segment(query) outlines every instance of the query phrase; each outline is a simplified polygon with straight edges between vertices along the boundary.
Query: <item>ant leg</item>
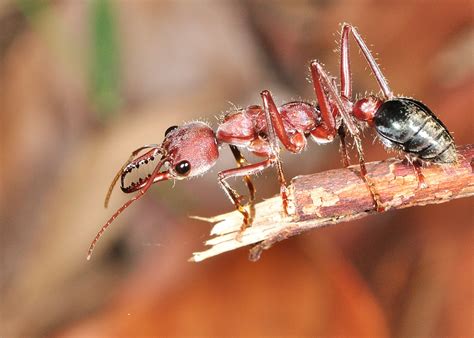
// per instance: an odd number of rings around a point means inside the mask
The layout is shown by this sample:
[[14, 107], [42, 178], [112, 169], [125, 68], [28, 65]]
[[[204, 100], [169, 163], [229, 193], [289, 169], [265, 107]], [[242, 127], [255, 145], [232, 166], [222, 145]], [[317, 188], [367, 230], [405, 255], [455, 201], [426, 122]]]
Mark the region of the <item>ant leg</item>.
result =
[[[333, 84], [327, 74], [319, 63], [314, 60], [311, 64], [311, 70], [315, 72], [314, 77], [312, 77], [317, 79], [315, 87], [321, 86], [321, 81], [329, 92], [341, 114], [343, 121], [347, 126], [351, 135], [352, 135], [358, 153], [360, 170], [361, 177], [368, 188], [377, 211], [381, 212], [385, 210], [381, 202], [379, 194], [376, 191], [373, 183], [368, 179], [367, 174], [361, 141], [359, 135], [359, 130], [355, 125], [351, 118], [350, 114], [347, 109]], [[328, 100], [324, 100], [323, 103], [327, 104]], [[323, 109], [329, 110], [328, 105]], [[324, 91], [322, 96], [325, 96]]]
[[[340, 84], [341, 96], [346, 102], [350, 102], [352, 95], [352, 76], [350, 71], [349, 52], [348, 38], [343, 38], [341, 42], [340, 69]], [[342, 123], [338, 130], [339, 135], [341, 144], [340, 148], [343, 159], [344, 166], [348, 167], [350, 163], [345, 142], [345, 136], [344, 123]], [[333, 82], [334, 87], [336, 87]]]
[[324, 86], [327, 88], [334, 102], [335, 106], [340, 113], [343, 121], [352, 136], [359, 135], [359, 130], [352, 119], [350, 114], [347, 109], [330, 78], [317, 61], [313, 60], [310, 64], [310, 68], [313, 84], [320, 108], [323, 120], [327, 128], [335, 134], [336, 132], [336, 122], [334, 116], [331, 112], [331, 106], [326, 93], [324, 90]]
[[[339, 138], [340, 142], [340, 146], [339, 149], [341, 154], [343, 166], [347, 168], [350, 164], [345, 138], [346, 134], [343, 121], [341, 121], [337, 131]], [[337, 88], [336, 78], [332, 78], [332, 81], [333, 87]], [[331, 107], [331, 111], [335, 111], [332, 109], [337, 109], [337, 107], [333, 107], [330, 102]], [[342, 91], [342, 83], [341, 86], [341, 95], [344, 99], [344, 95]], [[351, 92], [351, 88], [349, 86], [349, 92]], [[348, 99], [345, 101], [349, 101]], [[333, 115], [336, 114], [335, 112]]]
[[[253, 184], [249, 175], [243, 176], [243, 179], [249, 192], [249, 197], [247, 205], [249, 206], [249, 212], [250, 210], [249, 218], [250, 216], [249, 222], [251, 225], [255, 212], [255, 207], [254, 203], [256, 190]], [[229, 145], [235, 159], [239, 168], [250, 165], [249, 164], [238, 148], [234, 145]]]
[[271, 93], [267, 90], [265, 90], [260, 93], [263, 101], [264, 110], [266, 121], [269, 143], [272, 150], [275, 154], [278, 154], [280, 149], [278, 145], [278, 138], [285, 148], [292, 153], [299, 153], [304, 148], [305, 144], [304, 135], [301, 133], [297, 133], [291, 137], [288, 134], [284, 126], [284, 123], [280, 113], [273, 99]]
[[331, 110], [331, 107], [326, 94], [321, 83], [321, 82], [316, 65], [316, 61], [312, 61], [310, 65], [310, 69], [312, 78], [313, 86], [318, 102], [325, 131], [329, 140], [332, 140], [336, 133], [336, 122], [335, 117]]
[[351, 33], [363, 54], [379, 85], [384, 95], [385, 99], [392, 99], [394, 96], [383, 74], [374, 57], [355, 27], [354, 27], [349, 24], [345, 23], [342, 28], [341, 35], [341, 89], [345, 97], [350, 98], [351, 92], [351, 79], [349, 61], [349, 33]]
[[341, 96], [346, 99], [350, 100], [352, 96], [352, 76], [350, 71], [349, 50], [349, 46], [348, 33], [344, 26], [341, 33], [340, 53], [340, 74]]
[[226, 180], [231, 177], [247, 177], [251, 175], [255, 174], [265, 169], [271, 165], [276, 162], [276, 158], [272, 156], [268, 159], [264, 161], [244, 166], [240, 166], [236, 168], [225, 170], [218, 173], [218, 181], [221, 186], [224, 190], [237, 210], [241, 213], [244, 219], [239, 234], [243, 232], [247, 228], [251, 225], [252, 219], [248, 212], [245, 208], [241, 203], [241, 199], [239, 194], [230, 186]]
[[340, 141], [340, 151], [342, 159], [343, 165], [344, 167], [348, 167], [350, 164], [350, 162], [348, 154], [347, 147], [345, 139], [346, 135], [344, 127], [344, 123], [342, 122], [338, 129], [338, 133]]
[[[341, 122], [340, 126], [336, 129], [336, 123], [335, 114], [337, 114], [337, 107], [333, 106], [331, 102], [328, 99], [320, 79], [317, 67], [317, 62], [313, 61], [310, 65], [310, 69], [312, 78], [313, 86], [319, 105], [323, 122], [321, 126], [319, 127], [324, 136], [330, 141], [333, 139], [337, 132], [340, 138], [340, 149], [342, 157], [342, 162], [345, 167], [349, 166], [349, 160], [345, 140], [345, 136], [344, 121]], [[334, 79], [331, 84], [336, 87]]]
[[[282, 200], [283, 208], [285, 215], [288, 215], [288, 193], [287, 184], [284, 175], [279, 154], [280, 149], [278, 145], [277, 135], [288, 150], [293, 151], [292, 148], [294, 146], [284, 128], [283, 121], [269, 90], [265, 90], [261, 92], [267, 125], [268, 135], [268, 139], [274, 160], [273, 161], [276, 165], [278, 177], [280, 184], [280, 193]], [[300, 152], [295, 149], [295, 152]]]
[[367, 169], [366, 169], [364, 157], [360, 137], [354, 137], [354, 143], [355, 143], [359, 159], [359, 164], [361, 176], [364, 182], [370, 193], [377, 212], [381, 212], [385, 211], [385, 208], [377, 191], [376, 191], [374, 183], [367, 177]]
[[427, 188], [427, 184], [426, 184], [424, 175], [422, 172], [422, 163], [419, 159], [413, 158], [409, 156], [405, 157], [409, 165], [411, 165], [413, 168], [418, 180], [418, 189], [423, 189]]
[[282, 167], [281, 162], [278, 158], [276, 161], [277, 172], [280, 184], [280, 195], [282, 200], [283, 210], [285, 216], [289, 216], [288, 207], [288, 203], [289, 205], [288, 198], [288, 190]]
[[[236, 161], [239, 168], [242, 167], [247, 166], [250, 164], [248, 162], [237, 147], [233, 145], [229, 145], [230, 148]], [[251, 180], [250, 176], [244, 176], [244, 181], [249, 191], [249, 201], [254, 202], [256, 190]]]
[[107, 208], [108, 206], [112, 191], [117, 182], [126, 166], [130, 164], [136, 155], [143, 150], [148, 149], [153, 149], [144, 155], [154, 151], [158, 153], [160, 148], [157, 144], [148, 144], [134, 150], [128, 159], [124, 164], [118, 171], [114, 177], [108, 189], [104, 202], [104, 207]]

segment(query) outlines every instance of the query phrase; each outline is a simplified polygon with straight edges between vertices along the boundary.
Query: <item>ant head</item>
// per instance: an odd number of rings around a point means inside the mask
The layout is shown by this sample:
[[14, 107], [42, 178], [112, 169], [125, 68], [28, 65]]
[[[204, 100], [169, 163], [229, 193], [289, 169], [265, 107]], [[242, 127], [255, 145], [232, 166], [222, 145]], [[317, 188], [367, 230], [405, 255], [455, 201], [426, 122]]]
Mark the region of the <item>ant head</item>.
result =
[[[153, 183], [171, 179], [183, 179], [188, 178], [202, 174], [209, 170], [215, 163], [218, 157], [218, 147], [216, 138], [213, 130], [206, 124], [202, 122], [192, 122], [179, 126], [173, 126], [167, 129], [165, 133], [165, 138], [161, 146], [153, 149], [129, 162], [122, 171], [121, 178], [121, 190], [127, 193], [136, 191], [146, 186], [149, 180], [153, 178]], [[168, 170], [160, 171], [163, 166]], [[161, 159], [158, 159], [159, 155], [161, 155]]]
[[174, 126], [167, 129], [162, 146], [165, 163], [169, 164], [169, 172], [172, 178], [179, 179], [196, 176], [204, 173], [210, 169], [215, 163], [219, 155], [217, 140], [213, 130], [206, 124], [202, 122], [192, 122], [179, 127]]
[[[164, 140], [161, 146], [155, 145], [146, 145], [135, 150], [129, 159], [114, 178], [106, 196], [104, 205], [107, 207], [112, 190], [119, 178], [121, 179], [121, 190], [126, 193], [139, 192], [119, 208], [99, 231], [90, 246], [87, 258], [89, 260], [96, 244], [104, 232], [120, 214], [134, 202], [143, 196], [153, 183], [171, 179], [182, 179], [202, 174], [211, 168], [215, 163], [218, 157], [218, 146], [214, 132], [209, 126], [201, 122], [191, 122], [180, 127], [174, 126], [167, 129]], [[139, 155], [144, 149], [149, 149], [144, 154]], [[164, 165], [166, 170], [161, 171]]]
[[373, 95], [361, 99], [355, 102], [353, 108], [353, 114], [358, 120], [367, 122], [370, 126], [373, 124], [373, 119], [375, 114], [383, 102], [382, 100]]

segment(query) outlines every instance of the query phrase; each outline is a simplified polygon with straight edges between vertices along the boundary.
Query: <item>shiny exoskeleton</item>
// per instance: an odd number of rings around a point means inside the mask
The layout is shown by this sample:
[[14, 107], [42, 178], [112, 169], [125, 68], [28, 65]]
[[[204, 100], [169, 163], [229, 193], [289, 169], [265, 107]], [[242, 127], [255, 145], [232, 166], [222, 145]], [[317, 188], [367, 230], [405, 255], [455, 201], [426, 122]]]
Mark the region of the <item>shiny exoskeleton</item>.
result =
[[[344, 24], [341, 33], [341, 53], [340, 58], [341, 88], [339, 94], [328, 75], [321, 66], [317, 65], [323, 83], [328, 92], [330, 100], [334, 102], [346, 125], [358, 145], [358, 130], [351, 120], [352, 117], [374, 128], [383, 144], [389, 148], [402, 151], [413, 165], [418, 177], [420, 187], [426, 186], [420, 167], [424, 164], [448, 164], [457, 162], [457, 154], [452, 136], [443, 124], [427, 106], [414, 99], [395, 96], [389, 86], [372, 54], [356, 29], [348, 24]], [[367, 62], [377, 81], [382, 93], [382, 98], [372, 95], [353, 101], [352, 96], [352, 78], [350, 70], [349, 51], [349, 37], [351, 33]], [[379, 200], [375, 198], [377, 209], [381, 211]], [[362, 163], [363, 159], [361, 150], [357, 146]], [[363, 178], [366, 174], [361, 164]], [[376, 191], [373, 196], [379, 197]]]
[[457, 158], [456, 150], [453, 139], [448, 130], [438, 118], [432, 113], [430, 109], [420, 102], [413, 99], [405, 98], [397, 98], [383, 102], [374, 115], [373, 122], [376, 130], [381, 140], [386, 146], [400, 150], [418, 159], [429, 162], [442, 164], [455, 162]]
[[[457, 157], [453, 140], [447, 129], [427, 107], [416, 100], [394, 96], [374, 58], [355, 28], [344, 23], [341, 34], [340, 91], [338, 91], [334, 81], [317, 61], [310, 62], [310, 72], [318, 105], [302, 101], [294, 101], [277, 106], [268, 90], [261, 91], [262, 105], [252, 105], [225, 115], [215, 132], [207, 123], [193, 122], [167, 128], [162, 144], [145, 145], [135, 150], [113, 179], [105, 199], [106, 208], [113, 188], [119, 180], [122, 191], [126, 193], [138, 193], [120, 207], [102, 227], [90, 245], [88, 259], [102, 234], [121, 212], [145, 194], [152, 184], [167, 180], [180, 180], [202, 175], [214, 166], [219, 156], [220, 147], [228, 143], [238, 167], [218, 172], [218, 181], [236, 208], [244, 216], [241, 232], [250, 225], [253, 217], [255, 190], [250, 177], [271, 166], [276, 166], [279, 180], [283, 209], [287, 215], [288, 200], [286, 184], [279, 157], [280, 143], [288, 152], [299, 153], [306, 147], [308, 136], [320, 144], [333, 141], [336, 136], [340, 135], [344, 166], [349, 164], [344, 141], [345, 129], [352, 136], [359, 157], [360, 175], [366, 184], [376, 210], [385, 210], [373, 183], [368, 178], [360, 138], [360, 130], [354, 119], [365, 122], [376, 130], [381, 141], [388, 147], [403, 151], [409, 158], [417, 172], [419, 181], [424, 182], [419, 162], [434, 163], [453, 163]], [[382, 91], [383, 97], [369, 96], [352, 102], [352, 89], [349, 59], [349, 36], [351, 32], [368, 63]], [[226, 181], [232, 177], [242, 177], [249, 191], [248, 202], [244, 206], [242, 197]], [[264, 159], [259, 162], [249, 164], [240, 152], [242, 148]]]

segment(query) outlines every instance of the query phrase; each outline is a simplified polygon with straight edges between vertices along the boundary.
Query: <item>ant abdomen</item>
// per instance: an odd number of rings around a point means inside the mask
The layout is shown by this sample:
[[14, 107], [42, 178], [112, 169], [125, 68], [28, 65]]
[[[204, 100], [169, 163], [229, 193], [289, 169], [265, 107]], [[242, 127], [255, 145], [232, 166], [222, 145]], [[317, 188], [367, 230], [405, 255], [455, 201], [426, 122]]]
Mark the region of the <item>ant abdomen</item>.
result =
[[452, 163], [456, 161], [457, 157], [453, 139], [447, 129], [431, 110], [420, 102], [407, 98], [394, 98], [383, 103], [378, 109], [374, 116], [373, 121], [376, 129], [384, 144], [390, 147], [400, 149], [412, 155], [421, 160], [434, 163]]

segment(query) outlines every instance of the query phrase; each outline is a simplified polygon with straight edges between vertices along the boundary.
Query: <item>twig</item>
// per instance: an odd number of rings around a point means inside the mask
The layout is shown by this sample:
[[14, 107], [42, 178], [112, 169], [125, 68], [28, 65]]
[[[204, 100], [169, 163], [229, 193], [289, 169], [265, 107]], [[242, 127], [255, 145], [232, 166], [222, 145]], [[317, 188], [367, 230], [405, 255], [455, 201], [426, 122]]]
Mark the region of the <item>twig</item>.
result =
[[[372, 200], [366, 186], [360, 178], [357, 165], [346, 168], [338, 169], [305, 176], [294, 177], [289, 187], [290, 216], [283, 218], [281, 198], [277, 196], [257, 204], [253, 224], [238, 237], [243, 217], [236, 211], [210, 218], [196, 218], [215, 223], [210, 233], [212, 237], [204, 243], [211, 248], [201, 252], [195, 252], [190, 260], [198, 262], [213, 256], [245, 246], [257, 243], [250, 251], [250, 260], [257, 260], [262, 251], [277, 242], [311, 229], [361, 218], [375, 213]], [[455, 165], [431, 165], [422, 169], [427, 187], [419, 189], [417, 177], [412, 167], [397, 159], [391, 159], [379, 162], [367, 163], [369, 178], [375, 186], [386, 211], [422, 205], [442, 203], [455, 199], [474, 195], [474, 145], [459, 147], [459, 162]]]

